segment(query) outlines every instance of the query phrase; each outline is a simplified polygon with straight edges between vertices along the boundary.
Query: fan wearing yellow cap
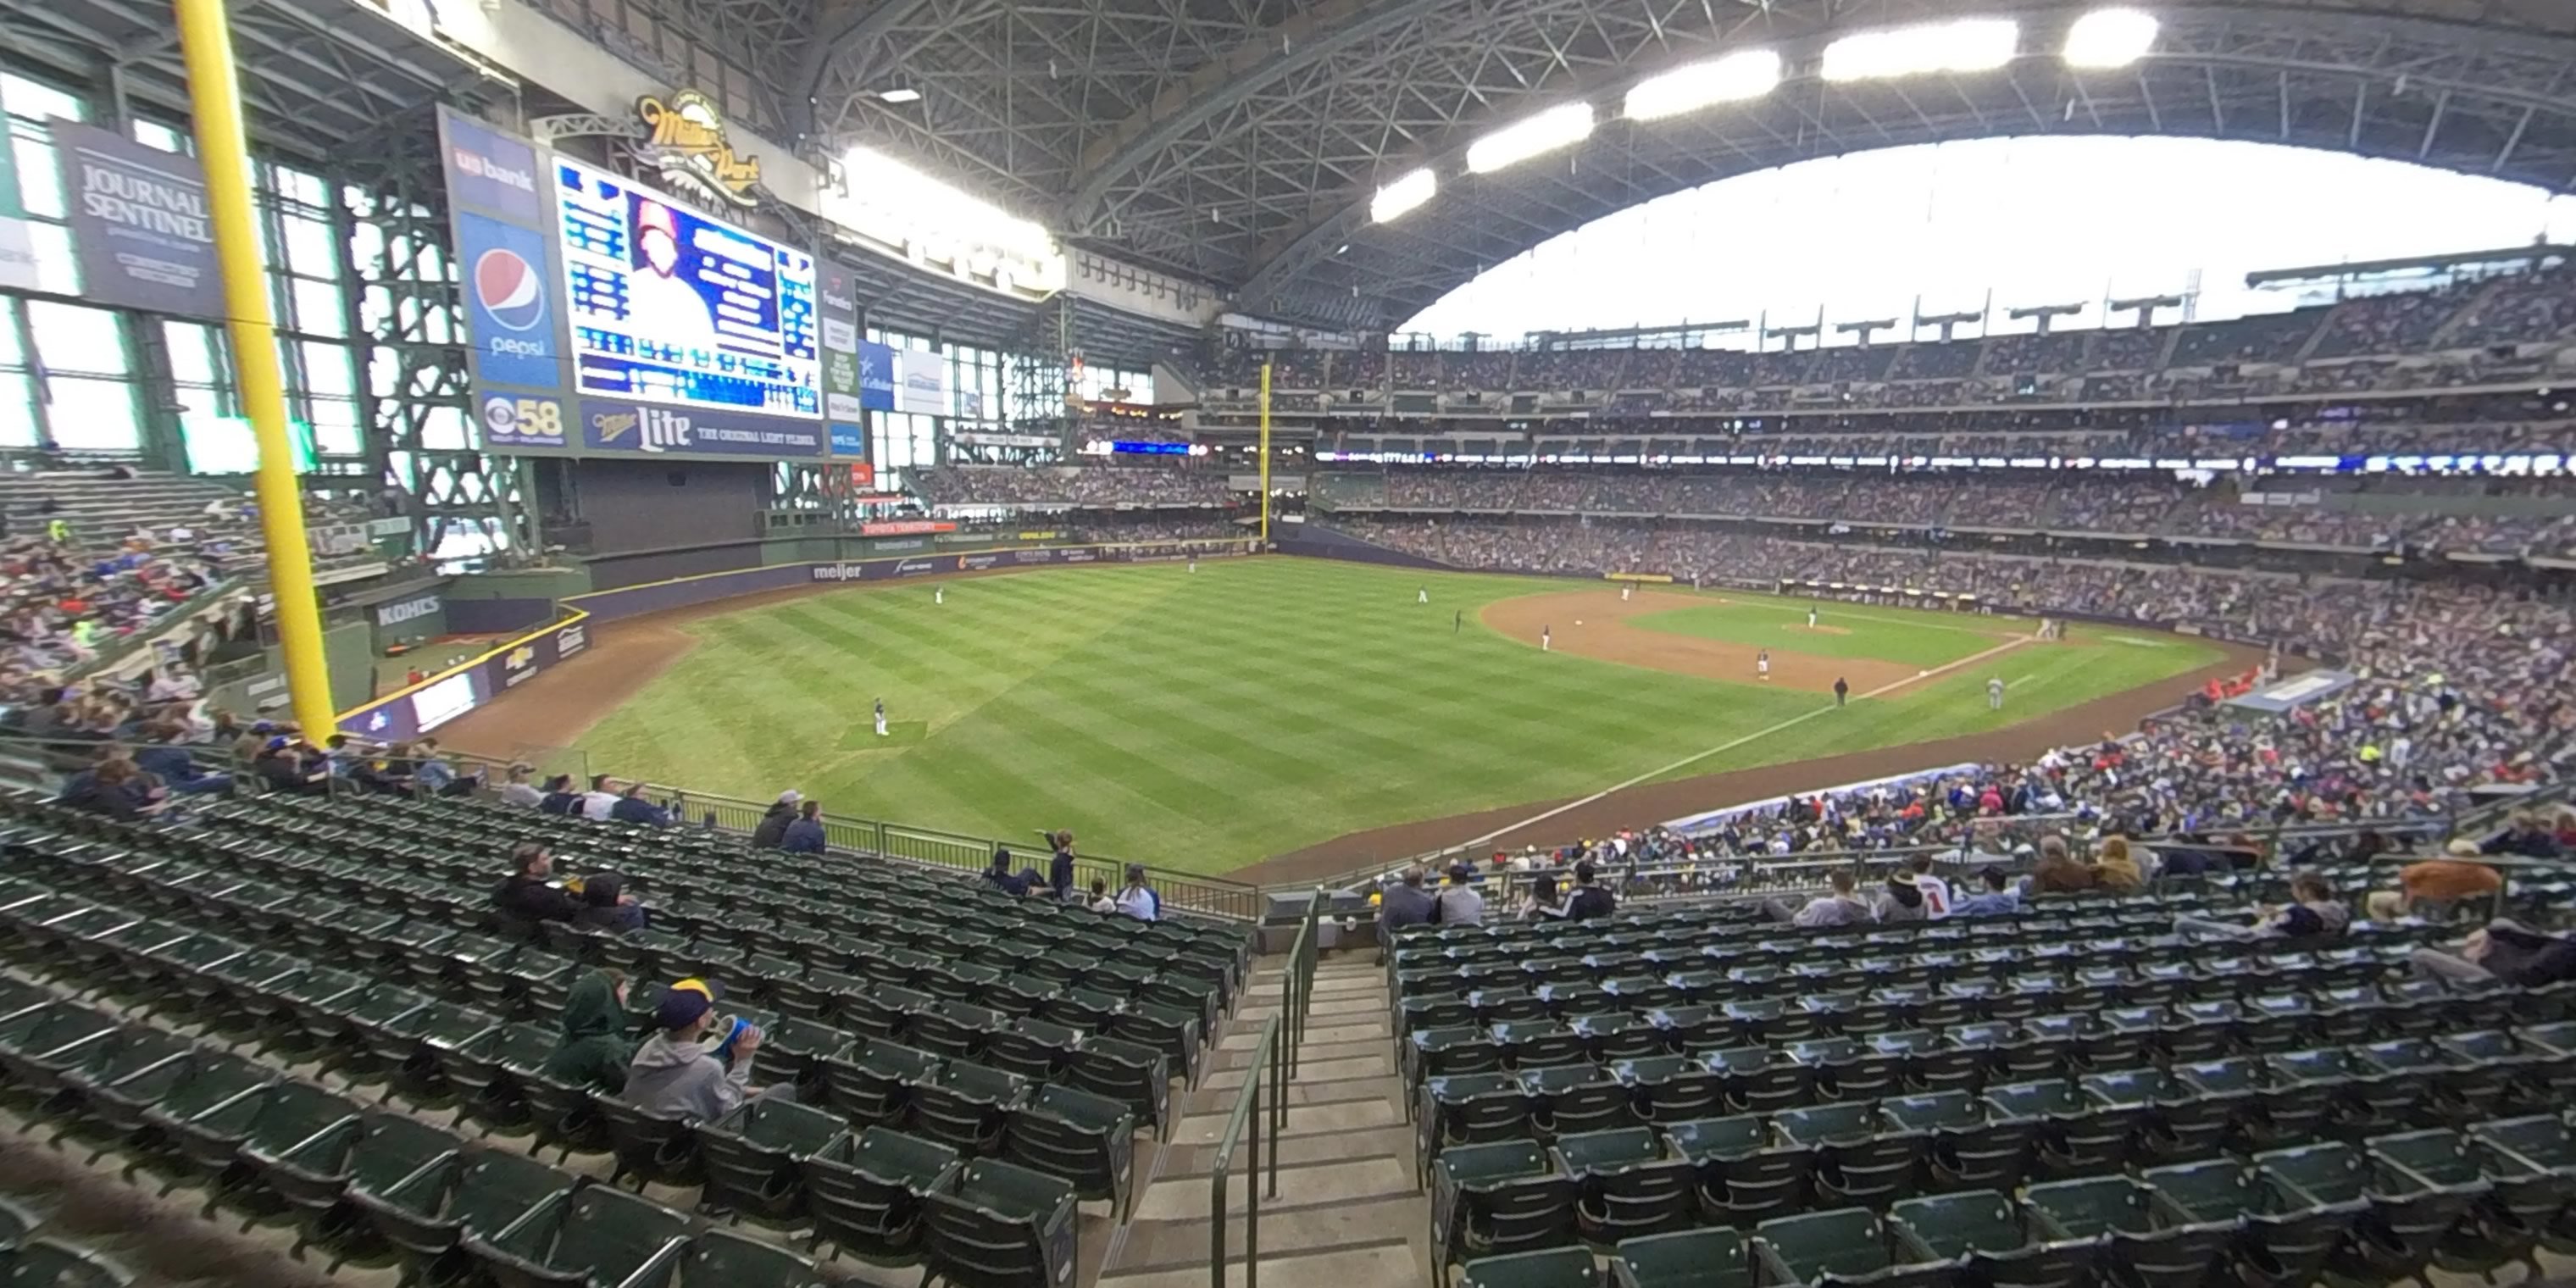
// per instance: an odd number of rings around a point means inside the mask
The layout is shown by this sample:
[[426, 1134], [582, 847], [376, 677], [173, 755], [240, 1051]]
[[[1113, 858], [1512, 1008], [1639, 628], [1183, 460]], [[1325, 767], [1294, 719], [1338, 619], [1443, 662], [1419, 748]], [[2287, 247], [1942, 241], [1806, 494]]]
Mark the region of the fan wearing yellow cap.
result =
[[[686, 978], [662, 989], [654, 1008], [656, 1032], [639, 1047], [629, 1064], [621, 1098], [651, 1113], [713, 1121], [751, 1096], [748, 1079], [762, 1036], [757, 1028], [739, 1020], [721, 1020], [714, 1011], [723, 989], [713, 981]], [[759, 1094], [792, 1100], [793, 1084], [776, 1085]], [[710, 1035], [722, 1038], [711, 1046]]]

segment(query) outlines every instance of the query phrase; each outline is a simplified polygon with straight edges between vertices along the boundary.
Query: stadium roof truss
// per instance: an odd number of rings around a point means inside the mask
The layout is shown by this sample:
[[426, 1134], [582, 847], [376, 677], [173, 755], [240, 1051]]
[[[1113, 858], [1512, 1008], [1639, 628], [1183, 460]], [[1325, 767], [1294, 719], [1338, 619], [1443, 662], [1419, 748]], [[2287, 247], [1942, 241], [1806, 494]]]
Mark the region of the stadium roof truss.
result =
[[[800, 70], [817, 143], [871, 142], [922, 161], [1081, 240], [1233, 288], [1244, 310], [1321, 325], [1386, 328], [1483, 270], [1551, 236], [1652, 197], [1801, 159], [1895, 145], [2014, 134], [2162, 134], [2288, 143], [2412, 161], [2565, 189], [2576, 186], [2576, 7], [2557, 0], [2275, 0], [2141, 4], [2164, 23], [2154, 51], [2125, 69], [2075, 72], [2054, 55], [2068, 25], [2095, 5], [1933, 0], [1056, 0], [830, 0]], [[1479, 177], [1460, 173], [1465, 144], [1490, 128], [1582, 96], [1615, 118], [1619, 93], [1647, 74], [1750, 46], [1778, 51], [1786, 78], [1768, 97], [1641, 125], [1608, 118], [1583, 145]], [[1816, 74], [1823, 45], [1854, 30], [1985, 14], [2020, 19], [2023, 55], [1998, 72], [1828, 84]], [[1425, 163], [1441, 172], [1441, 195], [1400, 220], [1372, 225], [1366, 208], [1378, 185]], [[891, 89], [917, 91], [917, 101], [885, 102]]]
[[[1049, 225], [1070, 240], [1215, 284], [1246, 311], [1317, 325], [1377, 329], [1397, 324], [1460, 283], [1544, 239], [1655, 196], [1798, 160], [1894, 145], [2017, 134], [2159, 134], [2282, 142], [2401, 159], [2566, 190], [2576, 186], [2576, 3], [2549, 0], [2131, 0], [2163, 21], [2151, 53], [2118, 70], [2072, 71], [2055, 53], [2068, 26], [2095, 5], [2061, 0], [829, 0], [533, 0], [588, 31], [614, 14], [757, 70], [755, 123], [820, 157], [867, 142]], [[429, 99], [509, 92], [506, 84], [360, 0], [237, 0], [253, 125], [273, 141], [321, 156], [367, 146], [368, 133]], [[70, 68], [114, 69], [137, 100], [180, 107], [177, 52], [163, 0], [0, 0], [0, 27], [20, 52]], [[2011, 16], [2022, 22], [2021, 55], [1997, 71], [1830, 84], [1818, 75], [1823, 47], [1848, 33], [1957, 16]], [[1616, 119], [1623, 90], [1658, 71], [1748, 47], [1777, 52], [1785, 78], [1768, 96], [1642, 124]], [[1582, 144], [1478, 176], [1460, 165], [1468, 143], [1496, 127], [1579, 97], [1606, 118]], [[1426, 164], [1440, 173], [1439, 195], [1401, 218], [1376, 225], [1367, 210], [1378, 186]]]

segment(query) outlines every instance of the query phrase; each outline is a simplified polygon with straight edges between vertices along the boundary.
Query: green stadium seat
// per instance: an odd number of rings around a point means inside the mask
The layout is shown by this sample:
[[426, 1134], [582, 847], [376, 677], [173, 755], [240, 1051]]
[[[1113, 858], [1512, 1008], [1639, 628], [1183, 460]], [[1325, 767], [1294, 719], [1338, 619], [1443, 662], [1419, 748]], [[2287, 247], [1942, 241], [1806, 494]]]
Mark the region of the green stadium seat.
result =
[[813, 1262], [786, 1249], [720, 1231], [707, 1231], [688, 1243], [667, 1288], [826, 1288], [826, 1280]]
[[1008, 1028], [1008, 1018], [987, 1008], [948, 1000], [911, 1014], [906, 1029], [906, 1043], [936, 1056], [961, 1060], [979, 1059], [989, 1035]]
[[1995, 1118], [2040, 1124], [2033, 1164], [2038, 1171], [2057, 1176], [2090, 1174], [2115, 1168], [2127, 1157], [2130, 1138], [2144, 1111], [2104, 1107], [2072, 1082], [2027, 1082], [1990, 1088], [1984, 1098]]
[[826, 1097], [831, 1107], [859, 1125], [897, 1125], [906, 1117], [910, 1103], [910, 1086], [934, 1078], [941, 1062], [936, 1056], [875, 1037], [863, 1037], [824, 1059], [821, 1067]]
[[2088, 1244], [2052, 1241], [2050, 1232], [2039, 1228], [2031, 1215], [2005, 1195], [1993, 1191], [1973, 1190], [1904, 1200], [1890, 1206], [1888, 1223], [1903, 1232], [1924, 1255], [1961, 1266], [1966, 1282], [1998, 1288], [2076, 1288], [2094, 1281], [2094, 1267]]
[[2357, 1201], [2331, 1205], [2301, 1191], [2264, 1169], [2230, 1159], [2183, 1164], [2144, 1171], [2139, 1178], [2198, 1223], [2238, 1222], [2240, 1230], [2233, 1257], [2235, 1274], [2245, 1282], [2277, 1288], [2303, 1288], [2315, 1280], [2368, 1205]]
[[1812, 1163], [1810, 1150], [1780, 1141], [1763, 1118], [1749, 1115], [1664, 1125], [1661, 1129], [1670, 1153], [1693, 1164], [1702, 1214], [1709, 1221], [1748, 1231], [1761, 1221], [1793, 1211], [1803, 1202]]
[[698, 1124], [695, 1134], [704, 1177], [699, 1207], [775, 1224], [791, 1223], [803, 1215], [802, 1163], [844, 1133], [840, 1118], [822, 1110], [774, 1098], [753, 1098], [713, 1122]]
[[1575, 1065], [1526, 1070], [1517, 1075], [1530, 1104], [1530, 1121], [1543, 1139], [1634, 1126], [1639, 1122], [1629, 1089], [1587, 1060]]
[[956, 1150], [882, 1127], [870, 1127], [858, 1133], [843, 1133], [802, 1163], [808, 1212], [814, 1223], [814, 1244], [831, 1243], [836, 1250], [885, 1264], [913, 1264], [922, 1256], [928, 1195], [954, 1186], [961, 1164]]
[[592, 1110], [598, 1115], [613, 1160], [609, 1185], [632, 1177], [639, 1192], [649, 1183], [688, 1188], [702, 1184], [706, 1177], [693, 1117], [652, 1112], [612, 1095], [588, 1096]]
[[19, 1288], [126, 1288], [137, 1280], [135, 1274], [99, 1253], [50, 1238], [37, 1238], [0, 1251], [0, 1282]]
[[2329, 1205], [2364, 1204], [2365, 1210], [2325, 1265], [2330, 1280], [2377, 1282], [2414, 1277], [2424, 1272], [2437, 1247], [2489, 1189], [2484, 1184], [2444, 1187], [2348, 1144], [2333, 1143], [2256, 1154], [2252, 1162], [2267, 1175]]
[[1811, 1161], [1810, 1177], [1819, 1207], [1880, 1206], [1910, 1185], [1921, 1152], [1931, 1138], [1898, 1129], [1871, 1104], [1840, 1103], [1785, 1111], [1773, 1116], [1772, 1123], [1786, 1142], [1809, 1150]]
[[1601, 1274], [1591, 1252], [1581, 1248], [1566, 1248], [1480, 1258], [1466, 1263], [1459, 1280], [1459, 1288], [1598, 1288]]
[[613, 1148], [606, 1117], [601, 1113], [600, 1098], [587, 1087], [572, 1085], [526, 1068], [511, 1071], [519, 1095], [524, 1099], [534, 1132], [533, 1150], [556, 1148], [558, 1162], [574, 1153], [596, 1153]]
[[1168, 1131], [1172, 1121], [1169, 1108], [1170, 1078], [1168, 1062], [1162, 1053], [1141, 1045], [1110, 1038], [1093, 1038], [1079, 1049], [1070, 1068], [1070, 1082], [1079, 1088], [1126, 1102], [1141, 1123], [1152, 1126], [1158, 1133]]
[[1664, 1158], [1662, 1139], [1649, 1128], [1632, 1128], [1558, 1137], [1553, 1149], [1555, 1169], [1574, 1179], [1577, 1195], [1577, 1223], [1584, 1238], [1595, 1245], [1613, 1245], [1626, 1239], [1684, 1228], [1693, 1223], [1695, 1167], [1687, 1160]]
[[[141, 1104], [139, 1116], [146, 1146], [176, 1153], [209, 1175], [216, 1175], [231, 1164], [235, 1150], [264, 1091], [280, 1082], [275, 1072], [235, 1057], [202, 1052], [117, 1085], [149, 1094]], [[199, 1120], [233, 1107], [239, 1101], [244, 1109], [200, 1126]]]
[[683, 1256], [690, 1231], [686, 1215], [606, 1186], [586, 1186], [546, 1200], [489, 1238], [469, 1233], [462, 1242], [467, 1255], [498, 1288], [646, 1288], [663, 1283]]
[[782, 1016], [763, 1023], [762, 1040], [753, 1058], [752, 1079], [755, 1086], [794, 1084], [802, 1097], [821, 1092], [823, 1061], [852, 1042], [854, 1034], [814, 1021]]
[[66, 1070], [118, 1045], [120, 1027], [112, 1017], [74, 1003], [48, 1002], [16, 1011], [0, 1021], [0, 1079], [15, 1097], [30, 1105], [59, 1091]]
[[998, 1161], [980, 1159], [964, 1167], [954, 1190], [936, 1190], [927, 1195], [928, 1269], [924, 1282], [945, 1281], [961, 1288], [1063, 1288], [1071, 1283], [1077, 1256], [1075, 1194], [1067, 1182]]
[[1008, 1111], [1003, 1150], [1010, 1161], [1071, 1182], [1080, 1198], [1109, 1200], [1114, 1210], [1132, 1210], [1134, 1117], [1122, 1103], [1068, 1086], [1039, 1087], [1033, 1099]]
[[1683, 1232], [1627, 1239], [1619, 1243], [1610, 1267], [1615, 1288], [1753, 1288], [1755, 1280], [1747, 1240], [1734, 1229], [1705, 1228]]
[[2460, 1220], [2434, 1247], [2434, 1263], [2447, 1270], [2486, 1274], [2508, 1262], [2530, 1258], [2541, 1232], [2522, 1214], [2531, 1204], [2514, 1202], [2512, 1194], [2548, 1195], [2558, 1188], [2546, 1172], [2506, 1152], [2493, 1150], [2459, 1133], [2438, 1129], [2368, 1138], [2363, 1147], [2375, 1159], [2439, 1187], [2476, 1194]]
[[[1202, 1036], [1212, 1030], [1200, 1015], [1186, 1008], [1162, 1004], [1148, 997], [1132, 1002], [1126, 1010], [1115, 1017], [1110, 1036], [1164, 1053], [1169, 1065], [1190, 1085], [1197, 1085], [1205, 1052]], [[1024, 1033], [1028, 1025], [1044, 1023], [1032, 1020], [1020, 1023]]]
[[1893, 1127], [1922, 1139], [1923, 1189], [1933, 1192], [2009, 1189], [2020, 1184], [2032, 1165], [2042, 1125], [2036, 1120], [1994, 1116], [1987, 1102], [1962, 1090], [1882, 1100], [1879, 1111]]
[[927, 1078], [909, 1083], [910, 1102], [909, 1127], [917, 1133], [973, 1156], [998, 1153], [1010, 1114], [1029, 1097], [1029, 1083], [1017, 1076], [961, 1060], [951, 1060]]
[[1726, 1079], [1728, 1107], [1732, 1113], [1768, 1113], [1806, 1103], [1812, 1095], [1812, 1070], [1780, 1051], [1758, 1046], [1727, 1048], [1705, 1052], [1702, 1057], [1709, 1069]]
[[1548, 1158], [1535, 1143], [1511, 1143], [1457, 1147], [1444, 1151], [1434, 1165], [1432, 1197], [1432, 1238], [1434, 1262], [1445, 1277], [1445, 1267], [1485, 1256], [1509, 1254], [1565, 1246], [1577, 1238], [1575, 1187], [1572, 1179], [1552, 1171]]
[[2203, 1158], [2218, 1152], [2231, 1121], [2230, 1106], [2224, 1101], [2202, 1097], [2196, 1089], [2167, 1070], [2148, 1068], [2087, 1076], [2079, 1081], [2085, 1092], [2109, 1109], [2134, 1114], [2134, 1127], [2128, 1142], [2128, 1158], [2142, 1165]]
[[1723, 1112], [1725, 1105], [1726, 1079], [1708, 1070], [1702, 1061], [1686, 1055], [1660, 1054], [1614, 1062], [1610, 1066], [1611, 1075], [1629, 1088], [1640, 1117], [1648, 1123], [1687, 1121]]
[[339, 1250], [355, 1246], [350, 1236], [359, 1227], [358, 1212], [348, 1195], [354, 1186], [387, 1187], [434, 1163], [454, 1156], [463, 1146], [458, 1138], [404, 1114], [370, 1110], [356, 1119], [322, 1129], [280, 1152], [267, 1142], [255, 1140], [244, 1147], [243, 1160], [258, 1171], [260, 1181], [302, 1215], [295, 1254], [316, 1241]]
[[1754, 1244], [1758, 1282], [1769, 1288], [1796, 1285], [1873, 1285], [1879, 1288], [1939, 1288], [1958, 1280], [1960, 1268], [1956, 1262], [1940, 1260], [1913, 1245], [1899, 1229], [1865, 1208], [1847, 1208], [1763, 1221]]
[[2051, 1182], [2028, 1188], [2023, 1198], [2033, 1212], [2066, 1237], [2096, 1241], [2103, 1266], [2139, 1288], [2197, 1288], [2216, 1270], [2235, 1239], [2235, 1220], [2201, 1222], [2150, 1187], [2123, 1175]]

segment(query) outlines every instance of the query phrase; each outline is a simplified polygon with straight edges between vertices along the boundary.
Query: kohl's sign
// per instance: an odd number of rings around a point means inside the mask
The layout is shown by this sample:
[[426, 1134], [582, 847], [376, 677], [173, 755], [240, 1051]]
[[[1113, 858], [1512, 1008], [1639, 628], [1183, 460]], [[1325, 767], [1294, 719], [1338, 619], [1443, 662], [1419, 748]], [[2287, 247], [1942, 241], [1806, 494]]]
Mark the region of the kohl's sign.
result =
[[376, 610], [375, 621], [379, 627], [392, 627], [437, 614], [443, 607], [441, 599], [436, 593], [405, 601], [383, 605]]

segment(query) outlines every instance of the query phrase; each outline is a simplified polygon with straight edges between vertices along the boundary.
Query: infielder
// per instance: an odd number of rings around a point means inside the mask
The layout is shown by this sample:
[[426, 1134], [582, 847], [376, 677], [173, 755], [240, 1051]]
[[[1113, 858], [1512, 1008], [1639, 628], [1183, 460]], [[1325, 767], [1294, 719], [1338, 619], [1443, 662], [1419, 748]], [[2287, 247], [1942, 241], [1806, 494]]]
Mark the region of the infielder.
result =
[[880, 698], [875, 701], [874, 708], [874, 724], [876, 736], [881, 737], [889, 736], [886, 712], [884, 701]]
[[1807, 626], [1813, 630], [1818, 624], [1818, 610], [1812, 606], [1807, 611]]
[[1991, 677], [1986, 687], [1990, 710], [2002, 710], [2006, 684], [1998, 677]]
[[1621, 596], [1624, 603], [1630, 600], [1633, 587], [1627, 584], [1623, 584], [1621, 588]]
[[1551, 651], [1551, 642], [1552, 636], [1550, 627], [1543, 625], [1542, 629], [1541, 642], [1543, 652]]
[[1767, 649], [1758, 651], [1756, 661], [1758, 678], [1767, 682], [1770, 666], [1770, 660]]

